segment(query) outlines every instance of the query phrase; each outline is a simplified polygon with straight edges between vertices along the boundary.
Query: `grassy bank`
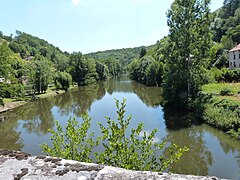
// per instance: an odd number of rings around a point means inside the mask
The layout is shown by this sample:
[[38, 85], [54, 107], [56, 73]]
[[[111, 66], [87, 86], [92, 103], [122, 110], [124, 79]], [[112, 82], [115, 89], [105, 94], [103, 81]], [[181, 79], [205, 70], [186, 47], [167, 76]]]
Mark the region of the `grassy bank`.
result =
[[217, 83], [212, 84], [204, 85], [202, 89], [202, 93], [207, 97], [208, 96], [207, 100], [204, 100], [203, 105], [204, 109], [202, 117], [204, 121], [213, 126], [226, 132], [232, 136], [237, 137], [235, 138], [240, 138], [240, 98], [239, 94], [240, 88], [240, 83]]
[[[4, 106], [0, 106], [0, 113], [8, 111], [25, 104], [26, 103], [32, 100], [32, 95], [28, 95], [21, 98], [3, 98]], [[55, 87], [49, 87], [47, 91], [44, 93], [36, 94], [37, 99], [41, 99], [50, 97], [65, 93], [67, 91], [61, 90], [56, 90]], [[77, 88], [77, 85], [72, 86], [68, 89], [71, 90]]]

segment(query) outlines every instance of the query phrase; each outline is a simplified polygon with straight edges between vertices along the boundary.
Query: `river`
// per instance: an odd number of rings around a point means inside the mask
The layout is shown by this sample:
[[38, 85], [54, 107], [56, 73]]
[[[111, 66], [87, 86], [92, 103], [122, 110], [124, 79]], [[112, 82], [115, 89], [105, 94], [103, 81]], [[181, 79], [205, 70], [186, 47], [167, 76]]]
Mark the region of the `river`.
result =
[[161, 104], [162, 100], [161, 93], [161, 88], [155, 87], [148, 87], [129, 80], [127, 77], [119, 77], [103, 82], [78, 88], [78, 90], [71, 91], [61, 95], [28, 103], [9, 112], [0, 115], [5, 117], [5, 121], [0, 122], [0, 148], [7, 149], [21, 150], [34, 155], [41, 154], [41, 149], [38, 145], [46, 142], [50, 144], [48, 129], [55, 128], [54, 124], [54, 120], [58, 120], [62, 125], [66, 125], [66, 121], [70, 116], [75, 117], [79, 120], [82, 113], [88, 111], [92, 119], [91, 131], [98, 135], [99, 129], [97, 122], [106, 123], [105, 116], [116, 118], [116, 110], [114, 98], [121, 100], [124, 98], [127, 99], [126, 114], [133, 116], [129, 127], [136, 127], [138, 123], [144, 122], [144, 131], [149, 132], [156, 127], [158, 131], [155, 141], [159, 141], [166, 140], [170, 142], [189, 147], [190, 151], [185, 154], [178, 163], [173, 166], [172, 172], [177, 173], [201, 175], [210, 175], [217, 176], [221, 178], [240, 179], [240, 143], [222, 132], [198, 121], [194, 118], [192, 114], [173, 109], [162, 108]]

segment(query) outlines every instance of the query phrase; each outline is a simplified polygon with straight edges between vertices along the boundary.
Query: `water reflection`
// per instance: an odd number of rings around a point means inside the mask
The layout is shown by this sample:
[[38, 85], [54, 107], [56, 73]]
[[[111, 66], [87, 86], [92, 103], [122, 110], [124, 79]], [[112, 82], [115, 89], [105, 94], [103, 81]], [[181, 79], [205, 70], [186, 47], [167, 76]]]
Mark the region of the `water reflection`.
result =
[[3, 124], [6, 123], [13, 121], [13, 122], [17, 122], [18, 120], [22, 120], [23, 122], [23, 128], [24, 128], [26, 132], [30, 133], [34, 132], [38, 135], [44, 135], [48, 133], [48, 128], [53, 128], [54, 124], [54, 121], [53, 116], [51, 110], [54, 105], [53, 100], [53, 98], [47, 98], [49, 99], [44, 99], [34, 102], [28, 103], [23, 106], [17, 108], [10, 112], [5, 113], [4, 115], [6, 119]]
[[180, 162], [174, 165], [172, 171], [178, 173], [205, 175], [215, 175], [223, 178], [238, 179], [240, 176], [240, 143], [234, 140], [224, 133], [218, 130], [203, 124], [198, 119], [194, 118], [194, 114], [184, 112], [176, 109], [159, 106], [162, 102], [161, 92], [161, 88], [153, 87], [148, 87], [129, 80], [126, 76], [120, 78], [114, 78], [107, 81], [82, 87], [58, 96], [29, 103], [12, 111], [0, 115], [5, 117], [5, 121], [0, 122], [0, 148], [6, 148], [26, 151], [33, 154], [38, 154], [42, 151], [38, 145], [44, 142], [50, 143], [48, 129], [55, 128], [54, 123], [54, 119], [59, 120], [62, 125], [66, 125], [66, 121], [69, 116], [75, 116], [79, 117], [83, 113], [89, 111], [92, 118], [92, 123], [91, 130], [98, 134], [99, 128], [97, 124], [100, 120], [104, 125], [104, 116], [116, 117], [113, 98], [127, 98], [127, 104], [126, 109], [128, 115], [132, 114], [133, 116], [130, 126], [135, 128], [139, 122], [144, 122], [145, 126], [145, 131], [150, 132], [153, 128], [158, 128], [158, 135], [155, 140], [158, 141], [164, 140], [184, 146], [190, 147], [190, 151], [184, 155]]
[[15, 120], [8, 119], [10, 120], [5, 120], [5, 121], [0, 123], [0, 148], [2, 149], [6, 149], [21, 150], [24, 144], [23, 143], [22, 139], [20, 138], [21, 132], [17, 132], [16, 129], [18, 126], [18, 122]]
[[55, 98], [56, 102], [55, 104], [59, 109], [61, 114], [64, 115], [68, 115], [69, 113], [73, 113], [78, 117], [82, 116], [80, 115], [87, 112], [88, 111], [90, 111], [91, 105], [92, 105], [94, 101], [99, 100], [105, 95], [105, 90], [103, 84], [103, 82], [99, 83], [81, 87], [76, 91], [72, 91], [64, 94], [60, 96]]
[[197, 175], [208, 175], [209, 167], [212, 165], [213, 161], [212, 155], [205, 143], [204, 134], [204, 129], [192, 125], [201, 123], [194, 117], [194, 114], [182, 111], [183, 110], [175, 109], [164, 108], [164, 117], [166, 125], [168, 129], [168, 135], [164, 139], [169, 142], [181, 145], [181, 147], [186, 146], [190, 149], [188, 153], [183, 156], [179, 162], [174, 165], [172, 171], [179, 173], [185, 172], [183, 173], [189, 174], [191, 173]]

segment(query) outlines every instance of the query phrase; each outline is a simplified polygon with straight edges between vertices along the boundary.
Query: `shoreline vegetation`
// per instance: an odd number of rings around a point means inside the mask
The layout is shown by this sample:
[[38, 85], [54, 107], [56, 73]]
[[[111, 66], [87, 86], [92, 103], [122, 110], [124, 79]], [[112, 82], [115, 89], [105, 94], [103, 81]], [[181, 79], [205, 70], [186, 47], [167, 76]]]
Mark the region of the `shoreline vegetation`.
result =
[[203, 86], [202, 88], [202, 92], [204, 97], [203, 99], [199, 100], [201, 105], [196, 107], [197, 108], [203, 108], [203, 113], [202, 111], [201, 117], [205, 123], [206, 123], [216, 128], [225, 132], [235, 138], [239, 140], [240, 140], [240, 83], [211, 83], [213, 84], [208, 84]]
[[[5, 112], [13, 110], [13, 109], [23, 105], [29, 102], [34, 101], [33, 99], [32, 101], [33, 95], [33, 94], [26, 96], [25, 100], [18, 99], [12, 98], [3, 98], [4, 106], [0, 106], [0, 114], [4, 113]], [[54, 88], [50, 88], [44, 93], [42, 93], [36, 94], [36, 100], [38, 99], [42, 99], [51, 97], [63, 94], [64, 93], [68, 91], [62, 90], [57, 90]], [[73, 90], [79, 87], [77, 85], [73, 85], [67, 90], [69, 91]]]

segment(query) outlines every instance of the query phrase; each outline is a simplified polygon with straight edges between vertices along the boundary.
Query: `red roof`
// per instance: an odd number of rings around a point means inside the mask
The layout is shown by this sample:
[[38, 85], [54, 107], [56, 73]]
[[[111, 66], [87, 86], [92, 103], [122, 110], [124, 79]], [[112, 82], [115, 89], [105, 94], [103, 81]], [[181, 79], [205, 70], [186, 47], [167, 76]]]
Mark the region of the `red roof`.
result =
[[238, 45], [229, 51], [230, 52], [236, 51], [240, 51], [240, 44], [238, 44]]

